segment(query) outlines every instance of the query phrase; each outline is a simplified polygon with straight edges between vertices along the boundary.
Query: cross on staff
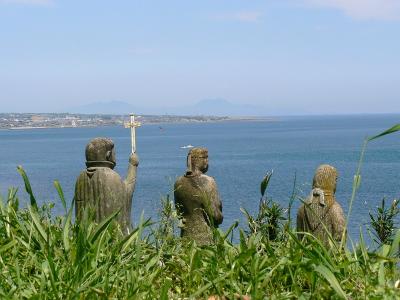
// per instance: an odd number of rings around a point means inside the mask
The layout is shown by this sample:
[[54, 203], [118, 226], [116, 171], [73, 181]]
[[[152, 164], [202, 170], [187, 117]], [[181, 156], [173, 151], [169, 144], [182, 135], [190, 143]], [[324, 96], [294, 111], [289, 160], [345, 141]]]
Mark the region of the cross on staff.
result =
[[130, 114], [130, 122], [127, 122], [123, 125], [125, 125], [125, 128], [131, 128], [131, 148], [132, 154], [136, 152], [136, 128], [141, 126], [141, 123], [135, 120], [134, 114]]

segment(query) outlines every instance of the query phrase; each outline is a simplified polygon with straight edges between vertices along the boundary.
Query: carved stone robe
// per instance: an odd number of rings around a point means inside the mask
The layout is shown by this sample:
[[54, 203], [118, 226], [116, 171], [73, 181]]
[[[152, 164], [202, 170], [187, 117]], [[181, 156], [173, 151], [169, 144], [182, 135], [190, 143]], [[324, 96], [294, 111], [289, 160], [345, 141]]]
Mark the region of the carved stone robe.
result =
[[[340, 242], [341, 240], [345, 225], [345, 221], [343, 211], [338, 202], [336, 202], [335, 197], [330, 195], [325, 197], [323, 202], [319, 196], [315, 197], [312, 193], [305, 202], [298, 210], [297, 219], [297, 232], [309, 232], [322, 241], [325, 245], [329, 245], [329, 238], [327, 231], [331, 234], [333, 238], [336, 242]], [[300, 233], [299, 238], [303, 237]]]
[[198, 245], [206, 245], [212, 243], [212, 227], [216, 228], [223, 222], [222, 205], [215, 180], [211, 177], [203, 174], [191, 176], [187, 175], [179, 177], [175, 184], [174, 195], [176, 207], [178, 211], [182, 216], [183, 220], [183, 227], [181, 230], [181, 236], [191, 239], [196, 241]]
[[122, 230], [125, 234], [129, 233], [131, 229], [131, 209], [132, 199], [136, 178], [136, 166], [130, 165], [127, 178], [124, 182], [119, 175], [109, 167], [89, 167], [81, 172], [76, 182], [75, 189], [75, 203], [77, 220], [81, 220], [84, 209], [90, 209], [94, 214], [95, 221], [99, 223], [116, 211], [119, 210], [116, 220], [120, 225]]

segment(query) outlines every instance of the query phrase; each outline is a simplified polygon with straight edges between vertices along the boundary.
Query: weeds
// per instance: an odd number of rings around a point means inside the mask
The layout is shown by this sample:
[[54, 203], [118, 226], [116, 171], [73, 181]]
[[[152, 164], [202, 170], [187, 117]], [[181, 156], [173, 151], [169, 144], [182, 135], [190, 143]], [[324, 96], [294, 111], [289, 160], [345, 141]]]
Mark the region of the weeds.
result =
[[265, 176], [261, 182], [260, 189], [261, 193], [261, 197], [259, 203], [259, 207], [257, 215], [255, 217], [251, 216], [247, 210], [243, 208], [241, 210], [245, 215], [247, 219], [249, 229], [248, 233], [249, 235], [259, 233], [268, 241], [274, 241], [278, 239], [280, 233], [283, 226], [282, 223], [285, 219], [284, 214], [285, 209], [277, 203], [266, 197], [265, 193], [273, 173], [273, 171], [269, 171]]
[[[207, 299], [212, 295], [233, 299], [246, 296], [256, 299], [395, 299], [400, 291], [393, 286], [400, 277], [398, 266], [399, 262], [400, 230], [388, 230], [389, 226], [382, 226], [386, 243], [372, 251], [366, 246], [360, 234], [360, 244], [349, 250], [346, 246], [329, 249], [312, 236], [304, 245], [297, 237], [297, 233], [289, 226], [282, 226], [284, 210], [264, 196], [272, 173], [267, 174], [261, 185], [261, 196], [257, 217], [248, 216], [249, 232], [245, 232], [239, 228], [239, 242], [235, 245], [228, 237], [238, 224], [233, 224], [227, 232], [214, 230], [215, 245], [199, 247], [192, 243], [183, 243], [175, 233], [177, 219], [170, 198], [165, 198], [159, 223], [152, 224], [149, 220], [140, 220], [139, 224], [129, 235], [124, 237], [118, 227], [113, 225], [114, 214], [99, 224], [92, 223], [86, 217], [78, 224], [72, 222], [72, 204], [67, 207], [60, 185], [55, 183], [65, 210], [64, 215], [51, 219], [51, 206], [38, 207], [27, 177], [21, 167], [20, 172], [24, 179], [26, 189], [30, 197], [30, 205], [25, 209], [20, 208], [16, 189], [10, 189], [6, 199], [0, 199], [0, 299]], [[395, 211], [382, 205], [381, 215], [393, 215]], [[387, 220], [391, 218], [379, 218], [379, 211], [374, 220]], [[355, 191], [361, 181], [355, 179]]]
[[[71, 221], [72, 209], [67, 207], [66, 214], [53, 220], [49, 216], [52, 207], [19, 209], [15, 190], [10, 190], [7, 201], [0, 204], [0, 298], [9, 299], [31, 298], [56, 299], [90, 299], [94, 298], [115, 299], [175, 299], [179, 298], [206, 299], [211, 295], [224, 296], [228, 299], [246, 295], [253, 299], [278, 298], [363, 298], [363, 294], [372, 297], [395, 296], [394, 282], [400, 277], [397, 267], [400, 231], [397, 231], [392, 243], [371, 253], [363, 243], [353, 253], [346, 251], [329, 252], [318, 240], [310, 239], [310, 243], [302, 244], [293, 229], [284, 230], [280, 225], [271, 231], [270, 224], [277, 224], [273, 215], [282, 215], [282, 211], [262, 214], [260, 220], [267, 220], [255, 230], [246, 234], [239, 228], [240, 239], [238, 244], [233, 244], [228, 238], [236, 223], [226, 232], [219, 230], [214, 231], [216, 244], [200, 248], [193, 243], [184, 243], [174, 234], [177, 218], [170, 200], [165, 199], [160, 223], [151, 225], [150, 221], [141, 220], [131, 234], [124, 237], [118, 227], [113, 225], [114, 214], [98, 225], [85, 218], [78, 225]], [[276, 235], [282, 237], [270, 243]], [[261, 201], [260, 210], [266, 209]]]
[[385, 199], [383, 198], [381, 202], [381, 206], [377, 208], [375, 214], [369, 213], [370, 219], [370, 224], [373, 230], [373, 233], [375, 237], [374, 241], [380, 245], [385, 244], [389, 244], [393, 242], [393, 238], [395, 231], [397, 227], [396, 218], [399, 215], [400, 211], [397, 200], [393, 200], [393, 201], [389, 208], [385, 208]]

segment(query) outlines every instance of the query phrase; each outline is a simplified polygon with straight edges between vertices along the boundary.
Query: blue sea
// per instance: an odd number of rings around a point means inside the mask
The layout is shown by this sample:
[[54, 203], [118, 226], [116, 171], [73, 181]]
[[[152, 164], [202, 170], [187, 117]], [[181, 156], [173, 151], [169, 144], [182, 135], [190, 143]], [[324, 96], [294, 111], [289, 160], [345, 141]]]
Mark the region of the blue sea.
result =
[[[142, 212], [157, 221], [160, 205], [160, 198], [170, 195], [173, 200], [173, 185], [176, 178], [185, 172], [187, 150], [180, 147], [190, 144], [209, 148], [209, 175], [216, 179], [223, 204], [224, 221], [221, 227], [226, 230], [235, 220], [240, 220], [240, 226], [245, 227], [245, 219], [239, 208], [243, 207], [253, 213], [257, 211], [260, 195], [260, 182], [268, 170], [274, 171], [267, 193], [268, 197], [286, 207], [292, 194], [294, 184], [297, 197], [293, 207], [292, 216], [294, 220], [301, 199], [309, 194], [314, 172], [319, 164], [327, 163], [336, 167], [340, 173], [336, 195], [346, 214], [351, 196], [353, 177], [356, 171], [364, 138], [374, 135], [400, 122], [400, 115], [349, 115], [344, 116], [278, 117], [273, 121], [235, 121], [210, 123], [144, 125], [137, 130], [137, 152], [140, 158], [137, 183], [133, 201], [132, 223], [137, 223]], [[16, 170], [17, 165], [22, 165], [28, 174], [36, 197], [41, 202], [55, 202], [54, 215], [63, 214], [63, 209], [52, 181], [57, 180], [61, 183], [68, 201], [72, 201], [76, 177], [85, 166], [85, 147], [89, 140], [99, 136], [112, 138], [116, 144], [117, 158], [117, 172], [125, 177], [130, 150], [130, 132], [122, 127], [99, 127], [95, 128], [76, 128], [9, 130], [0, 131], [0, 194], [5, 196], [9, 187], [18, 187], [20, 199], [25, 203], [29, 200], [24, 190], [23, 182]], [[368, 144], [364, 162], [361, 170], [362, 178], [360, 190], [357, 194], [350, 220], [350, 236], [357, 241], [361, 227], [366, 228], [369, 218], [367, 214], [378, 206], [383, 197], [389, 201], [400, 198], [400, 132], [383, 137]]]

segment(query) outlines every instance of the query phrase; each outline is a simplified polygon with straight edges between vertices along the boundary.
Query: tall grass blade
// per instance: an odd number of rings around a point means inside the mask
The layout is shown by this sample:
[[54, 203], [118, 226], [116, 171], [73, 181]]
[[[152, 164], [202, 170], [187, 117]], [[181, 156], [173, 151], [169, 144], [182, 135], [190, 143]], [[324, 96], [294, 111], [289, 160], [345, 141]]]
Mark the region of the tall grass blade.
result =
[[239, 221], [235, 221], [224, 234], [223, 236], [223, 240], [227, 239], [227, 237], [231, 234], [234, 229], [238, 227], [239, 223]]
[[[137, 227], [125, 237], [124, 238], [124, 239], [120, 241], [117, 247], [115, 248], [117, 252], [122, 252], [126, 250], [137, 238], [138, 240], [139, 232], [139, 227]], [[152, 224], [151, 219], [152, 218], [148, 218], [143, 224], [142, 226], [145, 227], [147, 227], [151, 225]]]
[[163, 285], [161, 290], [160, 297], [159, 299], [162, 300], [166, 300], [170, 299], [168, 297], [168, 291], [170, 288], [172, 284], [172, 280], [168, 278], [165, 281], [164, 285]]
[[33, 207], [29, 207], [29, 212], [33, 222], [34, 226], [39, 234], [39, 235], [46, 243], [48, 242], [47, 235], [41, 224], [37, 210], [33, 209], [31, 208]]
[[341, 248], [344, 245], [347, 229], [348, 224], [356, 193], [361, 183], [361, 167], [368, 142], [389, 134], [399, 131], [400, 131], [400, 124], [396, 124], [396, 125], [377, 135], [365, 139], [362, 149], [357, 169], [356, 173], [354, 177], [353, 185], [352, 194], [350, 201], [348, 212], [345, 225], [345, 229], [343, 233], [340, 245]]
[[379, 266], [378, 275], [378, 281], [381, 286], [384, 286], [386, 281], [385, 280], [385, 263], [383, 262], [381, 262]]
[[120, 211], [121, 210], [117, 210], [99, 224], [97, 226], [94, 232], [91, 234], [90, 239], [91, 243], [93, 243], [99, 236], [108, 226], [110, 224]]
[[0, 247], [0, 254], [7, 251], [9, 249], [14, 247], [17, 243], [17, 241], [15, 240], [13, 240], [8, 243]]
[[397, 256], [399, 255], [400, 239], [400, 229], [397, 229], [395, 236], [392, 243], [389, 255], [390, 256], [392, 257]]
[[263, 179], [260, 185], [260, 190], [262, 198], [263, 197], [265, 193], [266, 189], [268, 186], [270, 180], [273, 173], [273, 170], [272, 170], [268, 172], [267, 173]]
[[37, 210], [38, 206], [37, 207], [37, 202], [33, 194], [32, 188], [31, 187], [30, 182], [26, 173], [22, 166], [19, 166], [18, 165], [17, 170], [22, 177], [25, 185], [26, 192], [29, 194], [30, 198], [30, 205]]
[[16, 196], [18, 189], [16, 188], [10, 188], [8, 192], [7, 201], [8, 202], [12, 202], [15, 208], [17, 209], [18, 205], [18, 200]]
[[55, 180], [57, 181], [54, 181], [54, 185], [57, 191], [61, 201], [64, 208], [65, 214], [67, 214], [68, 213], [64, 193], [59, 182], [59, 181]]
[[336, 292], [336, 293], [344, 299], [348, 299], [347, 296], [341, 287], [338, 281], [334, 275], [328, 268], [323, 265], [319, 265], [315, 267], [315, 271], [321, 274], [328, 282], [331, 286]]
[[352, 191], [352, 194], [350, 200], [348, 211], [342, 236], [340, 244], [340, 250], [344, 245], [346, 240], [347, 230], [348, 225], [353, 205], [358, 188], [359, 189], [361, 182], [361, 168], [363, 161], [364, 156], [368, 142], [368, 139], [365, 139], [363, 145], [360, 156], [358, 164], [356, 173], [354, 176]]
[[372, 141], [373, 140], [381, 137], [395, 132], [400, 131], [400, 124], [397, 124], [392, 127], [379, 134], [372, 137], [368, 138], [368, 141]]
[[74, 207], [74, 200], [73, 200], [63, 227], [63, 238], [64, 248], [67, 253], [70, 249], [69, 237], [70, 233], [71, 224], [73, 207]]

